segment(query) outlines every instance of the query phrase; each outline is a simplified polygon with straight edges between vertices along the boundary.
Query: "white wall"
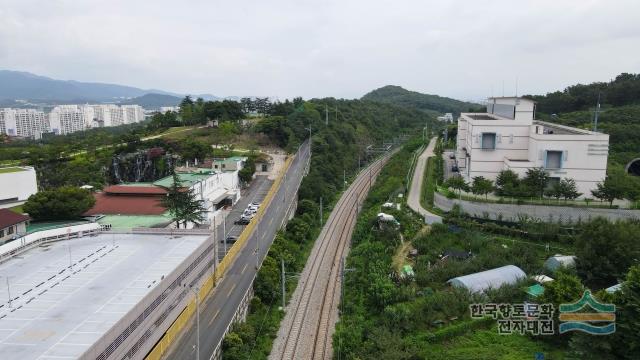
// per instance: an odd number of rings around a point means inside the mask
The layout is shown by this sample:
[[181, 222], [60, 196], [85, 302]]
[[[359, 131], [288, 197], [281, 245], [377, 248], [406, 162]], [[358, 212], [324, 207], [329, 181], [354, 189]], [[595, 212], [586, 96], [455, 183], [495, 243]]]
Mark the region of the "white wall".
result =
[[[468, 114], [462, 114], [458, 121], [459, 126], [457, 142], [457, 150], [458, 164], [461, 168], [461, 174], [469, 180], [476, 176], [482, 176], [494, 180], [499, 172], [504, 169], [512, 169], [522, 177], [530, 167], [545, 167], [546, 151], [560, 151], [564, 154], [561, 169], [548, 169], [550, 177], [571, 178], [576, 181], [579, 192], [583, 193], [583, 197], [591, 197], [591, 190], [595, 189], [597, 183], [603, 181], [606, 175], [609, 135], [592, 132], [538, 121], [533, 122], [527, 116], [514, 120], [500, 118], [493, 120], [475, 120]], [[496, 133], [495, 149], [482, 149], [481, 140], [482, 133]], [[534, 106], [532, 102], [524, 102], [523, 114], [533, 113]], [[556, 131], [552, 134], [544, 134], [542, 130], [545, 124]], [[465, 165], [463, 146], [470, 156], [470, 163]], [[535, 131], [538, 126], [541, 132]], [[519, 162], [510, 160], [525, 160]]]
[[[4, 173], [0, 173], [0, 201], [17, 197], [17, 203], [26, 201], [29, 196], [37, 192], [37, 186], [36, 171], [31, 167], [19, 167], [25, 171], [23, 171]], [[15, 205], [15, 203], [9, 203], [0, 205], [0, 207], [9, 207]]]

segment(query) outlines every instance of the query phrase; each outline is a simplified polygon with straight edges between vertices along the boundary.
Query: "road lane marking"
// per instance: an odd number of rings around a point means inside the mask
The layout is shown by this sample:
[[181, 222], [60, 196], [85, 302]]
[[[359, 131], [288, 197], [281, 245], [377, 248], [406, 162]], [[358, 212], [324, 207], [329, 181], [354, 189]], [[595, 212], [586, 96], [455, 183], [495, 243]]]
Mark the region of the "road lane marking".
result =
[[218, 309], [210, 320], [209, 319], [208, 325], [211, 326], [213, 322], [216, 318], [220, 311], [219, 309]]
[[248, 265], [249, 264], [245, 264], [245, 265], [242, 270], [241, 273], [242, 275], [244, 273]]
[[235, 288], [237, 284], [238, 283], [234, 283], [233, 285], [227, 293], [227, 297], [229, 297], [231, 293]]

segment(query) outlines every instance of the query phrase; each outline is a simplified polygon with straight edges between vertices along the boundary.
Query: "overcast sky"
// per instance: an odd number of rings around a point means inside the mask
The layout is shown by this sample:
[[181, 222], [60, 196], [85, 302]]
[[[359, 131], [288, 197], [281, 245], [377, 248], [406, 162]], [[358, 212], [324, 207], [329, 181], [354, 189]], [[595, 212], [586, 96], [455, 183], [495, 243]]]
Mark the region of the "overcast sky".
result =
[[209, 93], [220, 96], [251, 95], [358, 98], [370, 90], [389, 84], [399, 85], [412, 90], [464, 99], [479, 99], [500, 94], [512, 95], [518, 78], [519, 93], [546, 93], [578, 82], [607, 81], [622, 72], [640, 72], [640, 0], [466, 1], [291, 0], [179, 0], [0, 0], [0, 69], [21, 70], [60, 79], [106, 82], [185, 93]]

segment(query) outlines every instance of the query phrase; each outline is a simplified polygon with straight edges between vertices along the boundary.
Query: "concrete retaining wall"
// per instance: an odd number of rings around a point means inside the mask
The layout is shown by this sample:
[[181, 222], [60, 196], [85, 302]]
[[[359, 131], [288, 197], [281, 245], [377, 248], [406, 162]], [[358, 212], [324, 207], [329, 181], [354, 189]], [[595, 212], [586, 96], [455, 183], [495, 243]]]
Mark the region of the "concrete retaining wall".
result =
[[599, 217], [603, 217], [613, 221], [617, 220], [634, 219], [640, 219], [640, 210], [615, 209], [576, 207], [532, 205], [501, 204], [474, 202], [456, 199], [449, 199], [445, 196], [439, 193], [434, 193], [434, 205], [439, 208], [445, 211], [450, 211], [454, 204], [459, 204], [464, 212], [474, 217], [482, 218], [487, 216], [491, 219], [498, 219], [517, 222], [519, 218], [525, 215], [530, 218], [533, 218], [548, 222], [556, 222], [560, 221], [567, 223], [581, 221], [587, 221]]

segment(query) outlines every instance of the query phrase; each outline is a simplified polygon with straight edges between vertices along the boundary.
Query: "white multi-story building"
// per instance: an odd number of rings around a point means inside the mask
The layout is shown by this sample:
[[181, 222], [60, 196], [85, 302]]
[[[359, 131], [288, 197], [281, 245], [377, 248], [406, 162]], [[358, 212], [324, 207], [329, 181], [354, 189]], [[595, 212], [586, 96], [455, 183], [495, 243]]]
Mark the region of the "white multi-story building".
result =
[[94, 121], [94, 108], [90, 106], [74, 105], [61, 105], [53, 108], [49, 114], [49, 124], [51, 131], [58, 135], [62, 135], [84, 130], [91, 127]]
[[129, 124], [136, 123], [144, 121], [145, 117], [144, 110], [141, 106], [137, 105], [122, 105], [121, 110], [123, 115], [124, 123]]
[[94, 127], [109, 127], [140, 122], [145, 119], [144, 109], [138, 105], [124, 105], [120, 106], [112, 104], [106, 104], [102, 105], [92, 105], [91, 107], [94, 109], [95, 115]]
[[448, 123], [453, 123], [453, 114], [451, 113], [446, 113], [442, 116], [437, 117], [437, 120], [440, 121]]
[[468, 181], [479, 175], [494, 181], [500, 171], [509, 169], [523, 177], [528, 169], [539, 167], [545, 168], [553, 182], [564, 178], [571, 178], [575, 180], [579, 191], [585, 196], [590, 196], [590, 191], [596, 188], [596, 184], [604, 180], [606, 174], [609, 140], [609, 135], [601, 133], [535, 120], [535, 102], [528, 99], [513, 97], [489, 98], [487, 106], [487, 113], [462, 113], [458, 120], [458, 127], [456, 157], [460, 172]]
[[17, 109], [5, 108], [0, 110], [0, 133], [5, 134], [10, 136], [27, 137], [39, 139], [44, 132], [48, 132], [48, 124], [44, 112], [30, 109]]
[[163, 114], [164, 114], [170, 111], [178, 113], [180, 109], [180, 107], [178, 106], [163, 106], [159, 108], [159, 112]]

